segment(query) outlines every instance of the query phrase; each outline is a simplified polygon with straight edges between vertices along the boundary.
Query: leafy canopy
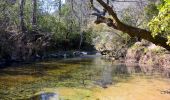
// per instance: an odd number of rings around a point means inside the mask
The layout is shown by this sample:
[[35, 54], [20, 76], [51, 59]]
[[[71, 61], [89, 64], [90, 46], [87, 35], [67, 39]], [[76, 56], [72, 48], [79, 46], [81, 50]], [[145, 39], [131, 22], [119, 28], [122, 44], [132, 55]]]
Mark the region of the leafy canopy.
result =
[[170, 46], [170, 0], [164, 0], [164, 2], [158, 6], [159, 13], [158, 16], [154, 17], [149, 23], [149, 25], [148, 23], [150, 29], [152, 32], [153, 37], [158, 36], [156, 35], [160, 35], [166, 37], [168, 40], [167, 44], [169, 44]]

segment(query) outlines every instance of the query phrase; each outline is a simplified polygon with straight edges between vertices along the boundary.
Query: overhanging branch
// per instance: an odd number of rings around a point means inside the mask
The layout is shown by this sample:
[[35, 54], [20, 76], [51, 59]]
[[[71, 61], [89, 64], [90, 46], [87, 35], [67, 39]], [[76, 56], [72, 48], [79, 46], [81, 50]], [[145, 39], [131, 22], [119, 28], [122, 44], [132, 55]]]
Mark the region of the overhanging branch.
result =
[[93, 15], [97, 16], [97, 20], [94, 22], [97, 24], [104, 23], [108, 25], [108, 26], [123, 32], [128, 34], [132, 37], [133, 37], [137, 36], [136, 37], [144, 39], [149, 41], [157, 45], [161, 46], [170, 51], [170, 47], [167, 43], [168, 39], [167, 41], [167, 38], [160, 36], [153, 37], [150, 31], [148, 31], [144, 29], [142, 29], [128, 25], [121, 22], [117, 16], [117, 15], [114, 10], [113, 10], [111, 6], [110, 6], [102, 0], [97, 0], [102, 7], [111, 15], [113, 19], [109, 18], [106, 18], [106, 17], [99, 14], [95, 14], [95, 12]]

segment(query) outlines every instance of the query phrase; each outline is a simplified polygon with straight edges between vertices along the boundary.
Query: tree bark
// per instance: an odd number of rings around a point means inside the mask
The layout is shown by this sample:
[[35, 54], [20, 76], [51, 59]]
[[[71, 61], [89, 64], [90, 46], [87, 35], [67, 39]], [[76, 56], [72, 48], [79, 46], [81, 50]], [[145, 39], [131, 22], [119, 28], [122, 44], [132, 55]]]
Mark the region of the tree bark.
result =
[[24, 19], [24, 12], [25, 0], [20, 0], [19, 5], [20, 9], [20, 13], [19, 17], [20, 21], [20, 30], [23, 32], [27, 31], [26, 30]]
[[59, 16], [61, 16], [61, 10], [62, 2], [63, 1], [59, 0]]
[[102, 0], [97, 0], [100, 5], [103, 6], [104, 9], [108, 11], [106, 12], [110, 13], [108, 14], [111, 15], [113, 19], [104, 17], [94, 13], [93, 15], [96, 15], [98, 17], [96, 21], [94, 22], [97, 24], [104, 23], [108, 25], [108, 26], [123, 32], [128, 34], [132, 37], [136, 37], [135, 36], [139, 38], [147, 40], [155, 44], [163, 47], [169, 51], [170, 51], [170, 46], [168, 45], [167, 44], [167, 40], [168, 42], [167, 38], [160, 36], [159, 35], [155, 37], [152, 36], [151, 32], [144, 29], [142, 29], [128, 25], [121, 22], [117, 16], [117, 15], [114, 10], [113, 10], [111, 6], [110, 6]]
[[35, 31], [37, 27], [36, 28], [37, 24], [37, 0], [32, 0], [33, 6], [32, 20], [32, 27], [34, 31]]
[[84, 31], [82, 32], [80, 32], [80, 37], [79, 48], [79, 52], [81, 50], [81, 46], [83, 41], [83, 37]]

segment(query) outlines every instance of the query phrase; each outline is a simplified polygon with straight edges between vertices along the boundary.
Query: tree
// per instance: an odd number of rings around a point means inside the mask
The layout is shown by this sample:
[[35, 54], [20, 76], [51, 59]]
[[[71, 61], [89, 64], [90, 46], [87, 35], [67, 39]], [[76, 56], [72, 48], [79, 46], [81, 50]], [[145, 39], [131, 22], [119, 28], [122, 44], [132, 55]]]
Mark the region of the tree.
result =
[[164, 1], [159, 7], [159, 12], [158, 16], [154, 17], [151, 21], [150, 20], [149, 27], [152, 32], [153, 37], [160, 35], [165, 37], [168, 38], [167, 44], [170, 46], [170, 1], [168, 0], [164, 0]]
[[33, 8], [32, 21], [32, 27], [35, 32], [37, 21], [37, 0], [32, 0], [33, 4]]
[[20, 20], [20, 28], [23, 33], [24, 31], [25, 33], [26, 29], [24, 21], [24, 12], [25, 0], [20, 0], [19, 4], [20, 10], [19, 18]]
[[[170, 46], [167, 44], [168, 40], [167, 38], [160, 35], [157, 35], [153, 37], [152, 34], [152, 32], [147, 30], [131, 26], [124, 23], [120, 21], [115, 12], [109, 4], [110, 3], [107, 3], [102, 0], [97, 0], [97, 1], [104, 9], [105, 10], [112, 16], [112, 18], [108, 18], [103, 15], [102, 15], [98, 13], [93, 13], [93, 15], [97, 16], [97, 20], [94, 22], [97, 24], [104, 23], [108, 25], [108, 26], [113, 28], [117, 30], [119, 30], [130, 35], [131, 37], [135, 37], [136, 35], [136, 37], [144, 39], [149, 41], [157, 45], [161, 46], [170, 51]], [[90, 0], [92, 1], [94, 0]]]

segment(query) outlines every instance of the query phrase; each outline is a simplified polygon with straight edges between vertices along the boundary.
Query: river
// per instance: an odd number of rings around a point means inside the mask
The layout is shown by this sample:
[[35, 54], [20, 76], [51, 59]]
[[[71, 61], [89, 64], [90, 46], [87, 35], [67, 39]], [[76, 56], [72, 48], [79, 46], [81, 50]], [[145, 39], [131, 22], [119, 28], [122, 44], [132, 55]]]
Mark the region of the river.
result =
[[49, 60], [38, 62], [31, 64], [6, 67], [0, 70], [0, 100], [147, 100], [170, 100], [170, 82], [169, 75], [170, 77], [170, 72], [159, 67], [142, 66], [138, 66], [135, 64], [131, 65], [127, 65], [122, 63], [111, 62], [103, 59], [99, 56], [90, 56], [86, 57], [82, 57], [65, 59], [57, 59]]

